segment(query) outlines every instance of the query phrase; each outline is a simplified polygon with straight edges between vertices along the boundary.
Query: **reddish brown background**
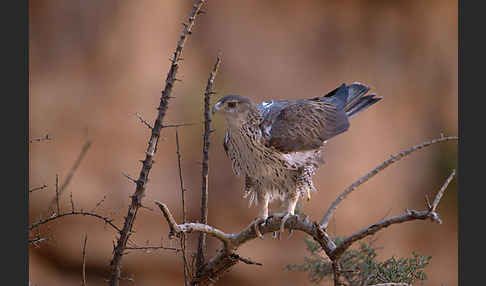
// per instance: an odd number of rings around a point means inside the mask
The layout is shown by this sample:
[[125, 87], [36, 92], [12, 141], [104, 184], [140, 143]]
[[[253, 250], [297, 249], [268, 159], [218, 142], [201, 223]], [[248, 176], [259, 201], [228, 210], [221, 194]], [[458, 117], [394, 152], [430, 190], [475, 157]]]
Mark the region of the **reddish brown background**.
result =
[[[241, 94], [254, 100], [315, 97], [323, 94], [344, 82], [362, 81], [385, 99], [353, 120], [349, 131], [326, 144], [326, 163], [314, 177], [318, 191], [309, 202], [303, 202], [304, 211], [318, 221], [334, 198], [348, 185], [394, 153], [415, 144], [441, 135], [457, 135], [457, 62], [457, 1], [430, 0], [376, 1], [208, 1], [206, 14], [199, 18], [184, 51], [184, 62], [179, 74], [166, 119], [167, 123], [198, 123], [180, 130], [184, 180], [187, 188], [188, 219], [196, 220], [199, 215], [202, 126], [202, 96], [208, 74], [218, 51], [223, 52], [223, 62], [216, 80], [217, 97], [230, 93]], [[139, 112], [152, 123], [175, 45], [193, 1], [135, 1], [37, 0], [31, 2], [30, 13], [30, 137], [35, 138], [50, 133], [52, 141], [30, 144], [30, 187], [48, 184], [49, 190], [30, 194], [30, 221], [38, 219], [54, 196], [55, 175], [59, 173], [62, 183], [86, 140], [91, 139], [93, 144], [61, 200], [63, 209], [68, 209], [70, 192], [77, 207], [89, 210], [105, 195], [106, 201], [97, 211], [113, 218], [118, 225], [122, 224], [134, 186], [121, 173], [137, 177], [150, 133], [132, 113]], [[341, 205], [330, 227], [331, 233], [350, 234], [386, 216], [401, 214], [405, 208], [423, 209], [425, 192], [431, 198], [457, 163], [457, 144], [452, 142], [429, 147], [392, 166], [364, 185]], [[31, 246], [29, 254], [31, 285], [80, 285], [82, 239], [88, 233], [87, 271], [88, 285], [105, 285], [115, 233], [96, 220], [86, 217], [70, 217], [41, 228], [41, 235], [50, 238], [38, 248]], [[412, 250], [432, 257], [427, 285], [457, 285], [457, 185], [455, 180], [439, 207], [443, 225], [420, 221], [394, 226], [378, 234], [379, 258], [385, 259], [393, 255], [410, 257]], [[240, 254], [263, 263], [263, 267], [239, 264], [220, 281], [220, 285], [309, 285], [306, 273], [284, 271], [285, 264], [302, 262], [306, 253], [302, 233], [295, 233], [292, 239], [253, 241], [240, 248]], [[256, 208], [247, 209], [247, 201], [242, 199], [241, 180], [233, 175], [221, 144], [224, 130], [223, 118], [215, 117], [213, 123], [216, 130], [211, 139], [209, 187], [209, 223], [228, 232], [240, 231], [256, 216]], [[183, 285], [181, 258], [168, 251], [155, 251], [150, 253], [132, 252], [123, 259], [123, 275], [134, 278], [135, 282], [124, 281], [121, 285]], [[151, 208], [155, 199], [167, 203], [178, 220], [181, 214], [174, 129], [164, 129], [144, 204]], [[132, 240], [139, 244], [163, 242], [167, 246], [177, 246], [176, 242], [167, 240], [168, 229], [159, 212], [142, 209], [138, 215]], [[211, 239], [209, 252], [213, 254], [219, 243]]]

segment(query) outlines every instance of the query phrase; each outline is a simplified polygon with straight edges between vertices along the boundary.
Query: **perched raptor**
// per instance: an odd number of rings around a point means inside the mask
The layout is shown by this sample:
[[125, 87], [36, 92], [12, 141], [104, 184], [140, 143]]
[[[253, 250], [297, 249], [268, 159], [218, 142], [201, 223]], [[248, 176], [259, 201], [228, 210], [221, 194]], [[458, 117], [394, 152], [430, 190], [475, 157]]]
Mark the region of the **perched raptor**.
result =
[[224, 140], [224, 149], [227, 155], [231, 160], [234, 173], [245, 178], [245, 196], [249, 197], [250, 205], [255, 202], [259, 207], [258, 220], [255, 224], [255, 231], [261, 236], [257, 226], [268, 218], [268, 206], [271, 201], [278, 198], [282, 201], [282, 212], [272, 214], [282, 216], [281, 233], [287, 219], [293, 214], [299, 197], [306, 197], [310, 200], [310, 192], [315, 190], [311, 177], [322, 162], [322, 146], [329, 139], [349, 129], [349, 119], [361, 112], [381, 99], [374, 94], [366, 95], [370, 88], [360, 83], [355, 82], [350, 85], [344, 84], [323, 96], [309, 99], [285, 100], [277, 100], [265, 101], [257, 105], [253, 104], [249, 99], [238, 95], [228, 95], [220, 99], [213, 107], [213, 113], [218, 112], [223, 114], [227, 124], [227, 128]]

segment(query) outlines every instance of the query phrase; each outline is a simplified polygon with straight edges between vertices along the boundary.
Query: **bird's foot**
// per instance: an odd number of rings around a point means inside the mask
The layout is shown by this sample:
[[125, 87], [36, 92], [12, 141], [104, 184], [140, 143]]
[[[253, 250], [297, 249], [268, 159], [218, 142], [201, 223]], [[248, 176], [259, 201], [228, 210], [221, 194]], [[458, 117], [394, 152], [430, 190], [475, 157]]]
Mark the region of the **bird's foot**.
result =
[[[278, 232], [274, 232], [273, 237], [275, 239], [281, 240], [280, 239], [281, 235], [285, 230], [285, 224], [290, 217], [294, 215], [286, 211], [286, 213], [273, 214], [274, 217], [282, 217], [281, 219], [280, 228]], [[292, 230], [289, 226], [289, 238], [292, 234]]]
[[259, 225], [264, 226], [266, 223], [268, 218], [256, 218], [254, 221], [253, 225], [256, 236], [263, 240], [264, 238], [259, 228], [261, 226]]

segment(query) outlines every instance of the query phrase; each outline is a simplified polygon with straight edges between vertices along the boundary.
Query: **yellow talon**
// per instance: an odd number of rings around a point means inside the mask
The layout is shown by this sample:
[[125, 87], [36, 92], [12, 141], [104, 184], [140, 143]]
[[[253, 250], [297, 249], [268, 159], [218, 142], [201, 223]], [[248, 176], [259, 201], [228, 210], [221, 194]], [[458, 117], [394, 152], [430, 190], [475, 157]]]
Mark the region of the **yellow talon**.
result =
[[307, 200], [309, 201], [311, 197], [310, 193], [310, 189], [307, 189]]

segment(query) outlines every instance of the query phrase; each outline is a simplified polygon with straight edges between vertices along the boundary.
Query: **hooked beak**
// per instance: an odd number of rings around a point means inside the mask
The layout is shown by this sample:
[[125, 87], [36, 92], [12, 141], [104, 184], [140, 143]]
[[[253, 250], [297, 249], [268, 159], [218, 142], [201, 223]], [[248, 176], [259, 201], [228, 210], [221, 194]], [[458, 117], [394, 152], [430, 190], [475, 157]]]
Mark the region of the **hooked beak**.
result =
[[222, 106], [221, 102], [217, 102], [214, 106], [212, 110], [212, 112], [213, 114], [220, 110], [222, 107]]

